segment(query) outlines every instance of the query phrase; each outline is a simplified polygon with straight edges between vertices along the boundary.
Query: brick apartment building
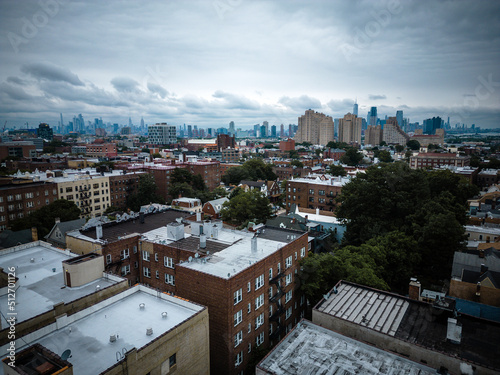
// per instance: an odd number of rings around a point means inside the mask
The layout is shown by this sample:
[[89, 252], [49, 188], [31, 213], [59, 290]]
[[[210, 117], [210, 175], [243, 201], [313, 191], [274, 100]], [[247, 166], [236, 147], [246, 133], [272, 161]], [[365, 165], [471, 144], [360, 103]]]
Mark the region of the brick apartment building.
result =
[[219, 134], [218, 133], [216, 142], [217, 146], [217, 151], [221, 151], [225, 149], [234, 149], [236, 145], [235, 139], [235, 135]]
[[341, 177], [334, 177], [322, 175], [311, 178], [298, 178], [287, 181], [285, 203], [287, 212], [293, 204], [303, 208], [319, 209], [326, 211], [334, 211], [337, 204], [335, 198], [340, 194], [343, 185], [349, 181], [349, 178]]
[[32, 212], [57, 200], [58, 196], [57, 185], [52, 182], [45, 181], [34, 182], [31, 180], [16, 178], [7, 178], [1, 181], [0, 190], [0, 231], [8, 229], [13, 221], [27, 216]]
[[95, 143], [86, 146], [86, 153], [88, 156], [97, 157], [113, 157], [117, 156], [117, 151], [116, 144], [114, 143], [103, 143], [101, 144]]
[[220, 221], [201, 221], [201, 214], [197, 214], [196, 221], [181, 221], [173, 217], [186, 219], [187, 213], [171, 211], [145, 216], [144, 223], [139, 219], [103, 227], [102, 234], [97, 239], [99, 230], [93, 228], [67, 236], [68, 247], [79, 254], [94, 248], [105, 257], [106, 271], [126, 277], [131, 285], [138, 282], [188, 299], [208, 307], [210, 314], [210, 329], [211, 373], [224, 374], [243, 374], [253, 351], [258, 346], [265, 348], [277, 343], [300, 320], [306, 307], [305, 298], [300, 297], [295, 280], [300, 260], [308, 255], [309, 246], [307, 233], [277, 228], [260, 227], [260, 233], [237, 232], [225, 229]]
[[25, 157], [27, 158], [36, 157], [36, 147], [33, 142], [29, 141], [16, 141], [12, 142], [8, 142], [0, 143], [0, 161], [9, 157], [16, 157], [20, 158]]
[[129, 173], [109, 176], [110, 194], [110, 198], [111, 206], [122, 208], [126, 207], [126, 203], [128, 195], [138, 188], [140, 176], [146, 174], [143, 172], [139, 172], [135, 173]]
[[410, 157], [410, 168], [414, 169], [423, 168], [436, 168], [440, 167], [444, 165], [449, 165], [457, 167], [464, 167], [470, 165], [470, 157], [458, 156], [460, 155], [449, 153], [417, 153], [419, 154]]

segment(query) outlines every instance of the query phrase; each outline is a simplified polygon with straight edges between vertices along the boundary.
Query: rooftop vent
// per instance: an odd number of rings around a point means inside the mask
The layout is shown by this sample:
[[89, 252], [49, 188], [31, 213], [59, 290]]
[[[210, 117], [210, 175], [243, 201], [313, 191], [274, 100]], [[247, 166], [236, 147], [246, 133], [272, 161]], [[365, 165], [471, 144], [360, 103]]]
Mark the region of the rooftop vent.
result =
[[163, 319], [166, 319], [168, 314], [166, 313], [168, 312], [162, 312], [161, 315]]
[[144, 310], [145, 308], [145, 303], [140, 303], [139, 306], [140, 310]]
[[147, 328], [146, 333], [146, 335], [150, 336], [153, 335], [153, 330], [150, 326], [150, 328]]
[[116, 335], [112, 334], [114, 335], [110, 335], [110, 337], [109, 341], [112, 342], [116, 342], [117, 338]]
[[31, 258], [30, 261], [30, 263], [34, 263], [35, 262], [35, 258]]

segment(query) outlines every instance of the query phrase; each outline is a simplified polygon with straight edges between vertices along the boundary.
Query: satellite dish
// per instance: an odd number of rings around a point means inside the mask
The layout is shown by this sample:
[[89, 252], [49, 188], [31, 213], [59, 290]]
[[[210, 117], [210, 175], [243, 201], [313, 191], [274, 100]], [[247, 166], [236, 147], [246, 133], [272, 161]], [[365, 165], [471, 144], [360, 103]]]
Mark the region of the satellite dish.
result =
[[67, 360], [67, 359], [72, 357], [71, 352], [71, 350], [70, 349], [66, 349], [62, 354], [61, 357], [62, 360]]
[[192, 262], [193, 258], [191, 256], [188, 258], [188, 262]]
[[199, 254], [197, 252], [195, 255], [195, 258], [199, 258]]

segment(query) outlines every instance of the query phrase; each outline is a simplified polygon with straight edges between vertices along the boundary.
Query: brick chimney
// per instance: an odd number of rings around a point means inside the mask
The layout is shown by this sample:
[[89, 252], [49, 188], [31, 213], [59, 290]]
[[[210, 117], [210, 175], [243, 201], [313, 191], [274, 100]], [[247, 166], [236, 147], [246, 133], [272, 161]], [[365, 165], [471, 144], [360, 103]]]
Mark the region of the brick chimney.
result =
[[60, 218], [58, 217], [56, 218], [55, 219], [55, 224], [61, 223], [60, 222]]
[[413, 300], [420, 300], [421, 289], [421, 285], [420, 282], [418, 282], [416, 278], [412, 278], [410, 279], [409, 288], [409, 298]]
[[32, 227], [31, 229], [32, 235], [32, 241], [38, 241], [38, 234], [37, 229], [36, 227]]

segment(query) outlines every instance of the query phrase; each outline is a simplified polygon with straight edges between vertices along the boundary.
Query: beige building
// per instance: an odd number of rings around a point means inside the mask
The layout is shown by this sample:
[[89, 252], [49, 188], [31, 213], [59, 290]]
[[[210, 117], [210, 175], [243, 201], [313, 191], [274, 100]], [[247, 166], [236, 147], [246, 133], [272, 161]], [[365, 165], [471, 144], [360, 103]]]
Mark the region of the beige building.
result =
[[347, 113], [343, 119], [339, 119], [339, 128], [338, 132], [339, 142], [344, 142], [350, 144], [356, 143], [360, 146], [361, 142], [362, 118], [358, 118], [355, 114]]
[[297, 143], [305, 142], [309, 142], [313, 144], [325, 145], [329, 142], [334, 140], [334, 126], [333, 119], [329, 116], [323, 114], [309, 109], [303, 115], [298, 118], [298, 129], [294, 139]]
[[386, 121], [382, 134], [382, 140], [388, 144], [397, 144], [405, 146], [409, 139], [410, 139], [408, 135], [399, 127], [398, 122], [396, 117], [389, 117]]
[[366, 145], [377, 146], [382, 142], [382, 129], [380, 125], [373, 126], [369, 125], [367, 128], [365, 135], [365, 140], [364, 144]]

